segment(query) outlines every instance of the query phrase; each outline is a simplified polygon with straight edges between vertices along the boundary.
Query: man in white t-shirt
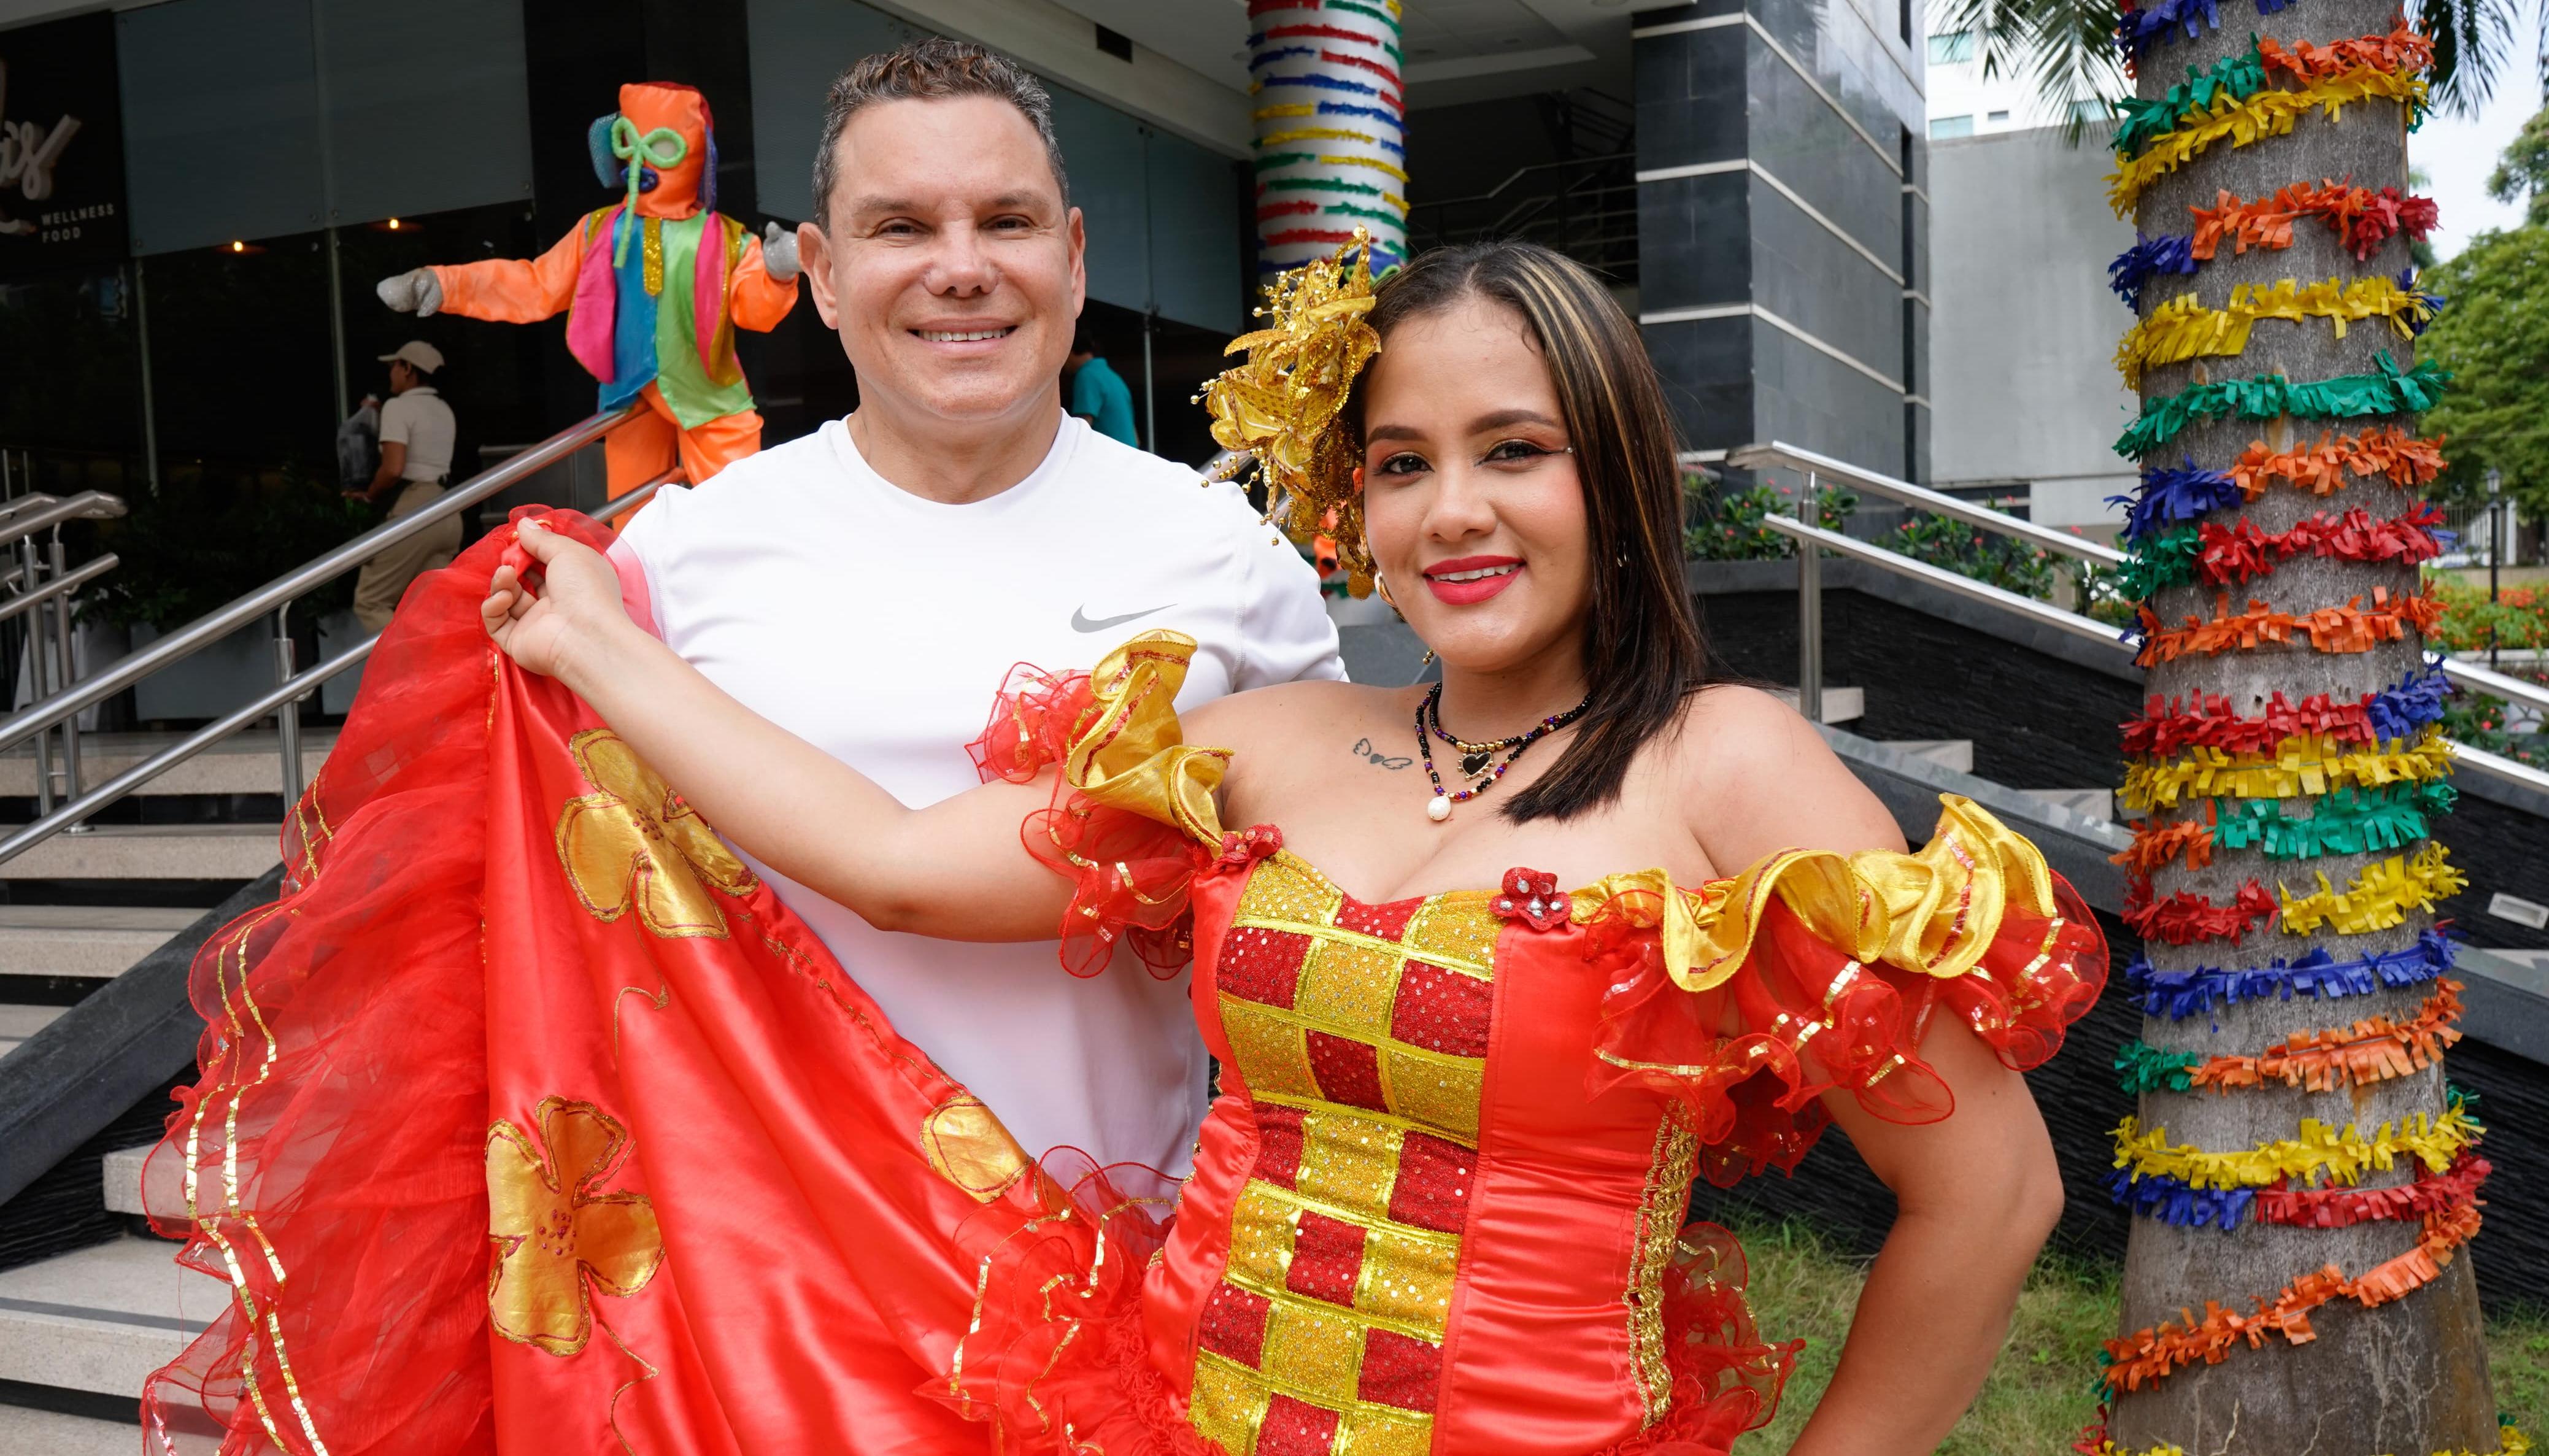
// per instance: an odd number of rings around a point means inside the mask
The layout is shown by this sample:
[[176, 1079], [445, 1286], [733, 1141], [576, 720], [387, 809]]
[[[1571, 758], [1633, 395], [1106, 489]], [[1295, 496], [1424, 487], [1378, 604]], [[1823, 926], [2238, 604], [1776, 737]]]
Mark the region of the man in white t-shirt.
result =
[[[427, 342], [413, 339], [379, 360], [389, 365], [390, 399], [380, 407], [379, 465], [366, 490], [345, 492], [348, 497], [374, 501], [396, 489], [388, 520], [407, 516], [440, 499], [450, 471], [456, 432], [454, 413], [427, 379], [444, 364], [440, 351]], [[365, 564], [356, 581], [353, 608], [365, 632], [377, 633], [387, 626], [406, 589], [421, 574], [449, 565], [461, 547], [462, 523], [456, 514], [380, 553]]]
[[[1201, 643], [1181, 703], [1288, 680], [1344, 676], [1312, 569], [1251, 510], [1239, 490], [1107, 439], [1063, 412], [1058, 385], [1084, 296], [1082, 220], [1070, 204], [1045, 93], [1030, 77], [980, 47], [933, 40], [858, 62], [832, 85], [815, 176], [816, 217], [796, 234], [819, 315], [838, 331], [858, 379], [859, 409], [810, 435], [737, 462], [697, 490], [665, 490], [619, 538], [614, 560], [643, 580], [654, 631], [742, 702], [861, 770], [914, 807], [954, 795], [979, 781], [964, 746], [979, 734], [1013, 664], [1083, 670], [1137, 631], [1174, 627]], [[849, 911], [756, 864], [909, 1038], [989, 1104], [1031, 1154], [1062, 1145], [1181, 1174], [1205, 1104], [1206, 1059], [1181, 977], [1159, 981], [1127, 954], [1099, 977], [1076, 979], [1059, 965], [1056, 946], [960, 944], [875, 930]]]

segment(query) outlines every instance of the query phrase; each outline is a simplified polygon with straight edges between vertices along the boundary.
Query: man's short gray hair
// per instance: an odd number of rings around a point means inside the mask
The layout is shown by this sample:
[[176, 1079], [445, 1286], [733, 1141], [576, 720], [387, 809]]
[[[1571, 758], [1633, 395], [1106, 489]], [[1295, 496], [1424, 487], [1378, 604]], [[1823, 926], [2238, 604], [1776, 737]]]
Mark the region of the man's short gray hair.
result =
[[838, 175], [837, 146], [850, 118], [872, 104], [899, 100], [938, 100], [979, 95], [1008, 103], [1030, 122], [1038, 134], [1066, 208], [1070, 200], [1064, 160], [1053, 129], [1051, 96], [1037, 79], [1007, 58], [978, 45], [934, 37], [912, 42], [892, 51], [863, 56], [837, 76], [829, 88], [813, 173], [814, 222], [828, 231], [829, 206]]

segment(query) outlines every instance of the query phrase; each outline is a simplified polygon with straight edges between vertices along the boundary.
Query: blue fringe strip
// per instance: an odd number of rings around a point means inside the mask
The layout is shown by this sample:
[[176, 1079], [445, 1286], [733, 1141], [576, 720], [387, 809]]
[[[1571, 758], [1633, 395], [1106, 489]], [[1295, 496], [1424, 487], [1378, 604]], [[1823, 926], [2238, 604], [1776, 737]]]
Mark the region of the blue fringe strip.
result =
[[2133, 1214], [2179, 1228], [2215, 1228], [2229, 1232], [2250, 1213], [2256, 1189], [2198, 1189], [2173, 1176], [2153, 1174], [2137, 1178], [2128, 1170], [2120, 1169], [2109, 1176], [2111, 1198]]
[[2421, 335], [2448, 301], [2444, 295], [2417, 288], [2418, 270], [2411, 266], [2400, 272], [2395, 281], [2400, 289], [2412, 295], [2425, 305], [2426, 312], [2421, 318], [2410, 317], [2406, 320], [2412, 336]]
[[2243, 1000], [2290, 999], [2296, 996], [2333, 998], [2416, 986], [2450, 972], [2456, 953], [2453, 942], [2429, 929], [2410, 948], [2337, 962], [2322, 949], [2315, 949], [2297, 960], [2278, 960], [2263, 966], [2229, 969], [2203, 967], [2185, 971], [2158, 971], [2140, 957], [2126, 970], [2130, 996], [2144, 1014], [2182, 1020], [2209, 1012], [2218, 1004], [2235, 1004]]
[[[2136, 5], [2121, 14], [2115, 35], [2124, 58], [2135, 61], [2152, 44], [2172, 39], [2171, 32], [2182, 31], [2185, 39], [2196, 39], [2204, 29], [2219, 29], [2219, 23], [2217, 0], [2136, 0]], [[2293, 0], [2255, 0], [2255, 9], [2260, 16], [2276, 14], [2287, 7]]]
[[2147, 236], [2137, 233], [2137, 242], [2110, 263], [2110, 288], [2131, 309], [2139, 313], [2144, 287], [2156, 276], [2170, 274], [2193, 277], [2199, 266], [2192, 254], [2193, 235], [2171, 235]]
[[2444, 698], [2456, 691], [2437, 663], [2429, 663], [2411, 671], [2399, 682], [2367, 696], [2363, 701], [2373, 730], [2385, 741], [2412, 737], [2418, 729], [2441, 721], [2445, 712]]
[[2134, 544], [2176, 522], [2194, 519], [2210, 512], [2241, 503], [2243, 496], [2235, 482], [2222, 473], [2195, 468], [2189, 458], [2185, 468], [2145, 467], [2135, 494], [2107, 498], [2107, 503], [2127, 506], [2128, 519], [2123, 535]]

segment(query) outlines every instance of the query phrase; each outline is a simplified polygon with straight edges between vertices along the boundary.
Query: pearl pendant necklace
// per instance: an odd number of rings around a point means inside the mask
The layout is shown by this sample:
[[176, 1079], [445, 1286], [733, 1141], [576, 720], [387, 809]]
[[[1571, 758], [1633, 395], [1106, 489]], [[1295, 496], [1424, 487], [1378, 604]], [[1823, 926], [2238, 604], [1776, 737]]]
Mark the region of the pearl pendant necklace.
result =
[[[1414, 718], [1419, 752], [1435, 793], [1425, 806], [1428, 819], [1438, 824], [1450, 820], [1456, 805], [1468, 800], [1489, 789], [1532, 744], [1577, 719], [1589, 704], [1589, 697], [1568, 710], [1546, 718], [1523, 734], [1479, 746], [1456, 738], [1442, 729], [1439, 717], [1440, 682], [1436, 682], [1420, 702]], [[1462, 768], [1471, 783], [1458, 791], [1446, 790], [1432, 755], [1432, 740], [1437, 737], [1464, 752]], [[1492, 757], [1497, 751], [1506, 754], [1500, 762]]]

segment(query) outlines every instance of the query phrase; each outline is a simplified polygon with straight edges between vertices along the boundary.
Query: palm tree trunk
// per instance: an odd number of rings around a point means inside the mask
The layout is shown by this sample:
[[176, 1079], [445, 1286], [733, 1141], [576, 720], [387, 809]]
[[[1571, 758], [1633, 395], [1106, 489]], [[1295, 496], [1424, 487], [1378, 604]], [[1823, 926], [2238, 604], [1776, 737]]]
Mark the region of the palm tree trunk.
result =
[[[2112, 1400], [2111, 1438], [2125, 1453], [2176, 1444], [2192, 1456], [2425, 1456], [2438, 1451], [2494, 1452], [2499, 1444], [2471, 1259], [2463, 1251], [2433, 1282], [2377, 1309], [2336, 1297], [2310, 1313], [2308, 1343], [2267, 1333], [2261, 1346], [2235, 1342], [2217, 1364], [2194, 1363]], [[2374, 1221], [2336, 1229], [2270, 1225], [2245, 1217], [2229, 1231], [2136, 1218], [2123, 1283], [2123, 1333], [2203, 1320], [2212, 1301], [2242, 1315], [2330, 1264], [2352, 1278], [2413, 1248], [2420, 1234], [2416, 1221]], [[2405, 108], [2376, 99], [2347, 105], [2337, 122], [2312, 111], [2286, 136], [2213, 147], [2140, 193], [2136, 222], [2143, 234], [2187, 234], [2219, 193], [2264, 200], [2288, 185], [2336, 181], [2406, 190]], [[2446, 1112], [2444, 1072], [2438, 1064], [2407, 1075], [2317, 1093], [2284, 1086], [2142, 1094], [2140, 1129], [2165, 1128], [2168, 1142], [2224, 1153], [2296, 1138], [2306, 1119], [2374, 1136], [2383, 1126]], [[2255, 718], [2278, 693], [2293, 704], [2319, 693], [2343, 705], [2406, 680], [2421, 663], [2422, 643], [2411, 628], [2404, 639], [2361, 652], [2318, 651], [2308, 639], [2178, 658], [2149, 667], [2149, 692], [2168, 699], [2226, 698], [2237, 715]], [[2413, 348], [2380, 318], [2352, 321], [2341, 339], [2328, 318], [2257, 321], [2241, 354], [2149, 368], [2139, 386], [2146, 403], [2207, 383], [2276, 374], [2297, 383], [2375, 373], [2386, 350], [2405, 368]], [[2377, 1014], [2412, 1019], [2431, 984], [2333, 998], [2314, 995], [2245, 999], [2181, 1019], [2150, 1015], [2141, 1036], [2149, 1047], [2212, 1056], [2256, 1054], [2305, 1031], [2343, 1027]], [[2297, 0], [2273, 16], [2257, 16], [2249, 0], [2221, 0], [2219, 28], [2151, 46], [2141, 57], [2138, 95], [2156, 100], [2170, 84], [2250, 48], [2252, 35], [2322, 44], [2391, 31], [2396, 0]], [[2315, 218], [2300, 219], [2288, 249], [2221, 250], [2191, 277], [2162, 276], [2143, 291], [2143, 314], [2190, 290], [2209, 308], [2224, 308], [2236, 284], [2396, 276], [2408, 265], [2407, 236], [2396, 233], [2361, 262]], [[2298, 556], [2246, 586], [2166, 588], [2149, 604], [2167, 627], [2261, 601], [2294, 615], [2415, 589], [2415, 567]], [[2154, 970], [2263, 966], [2322, 948], [2338, 961], [2412, 947], [2435, 916], [2426, 908], [2395, 927], [2357, 934], [2291, 935], [2279, 920], [2230, 940], [2146, 945]], [[2157, 896], [2188, 890], [2226, 905], [2246, 880], [2305, 894], [2321, 874], [2340, 891], [2365, 867], [2423, 845], [2375, 853], [2271, 861], [2258, 849], [2217, 848], [2208, 866], [2173, 861], [2151, 875]], [[2413, 434], [2413, 416], [2333, 419], [2201, 420], [2140, 460], [2142, 466], [2228, 470], [2253, 440], [2279, 451], [2394, 422]], [[2267, 533], [2359, 504], [2379, 519], [2399, 515], [2412, 496], [2359, 477], [2326, 499], [2280, 480], [2254, 500], [2201, 518], [2229, 527], [2242, 515]], [[2146, 828], [2205, 816], [2196, 798], [2151, 813]], [[2413, 1158], [2361, 1177], [2363, 1188], [2407, 1183]], [[2318, 794], [2282, 799], [2286, 816], [2309, 817]]]

